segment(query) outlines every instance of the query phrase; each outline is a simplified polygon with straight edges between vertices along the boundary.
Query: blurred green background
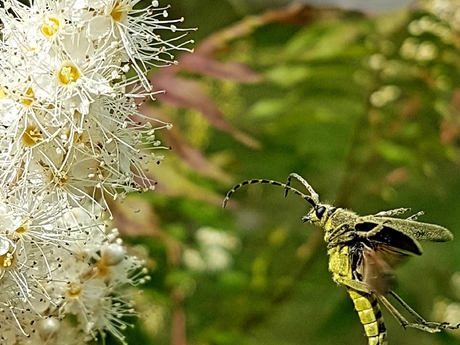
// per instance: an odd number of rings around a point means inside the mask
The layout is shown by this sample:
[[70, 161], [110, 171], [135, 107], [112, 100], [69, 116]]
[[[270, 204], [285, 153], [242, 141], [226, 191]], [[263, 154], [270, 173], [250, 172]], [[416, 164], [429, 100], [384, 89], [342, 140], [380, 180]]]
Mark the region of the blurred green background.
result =
[[[315, 189], [322, 199], [365, 215], [402, 206], [427, 212], [420, 221], [444, 225], [457, 237], [450, 243], [422, 243], [424, 255], [410, 260], [397, 270], [398, 285], [394, 290], [426, 319], [460, 323], [460, 164], [459, 19], [455, 17], [456, 1], [446, 2], [442, 8], [433, 0], [389, 13], [372, 14], [351, 10], [258, 2], [252, 5], [242, 1], [171, 1], [170, 18], [186, 17], [181, 27], [199, 27], [189, 37], [194, 40], [195, 54], [178, 54], [179, 66], [152, 72], [153, 87], [168, 91], [143, 109], [146, 114], [174, 124], [173, 130], [157, 132], [165, 145], [173, 148], [165, 153], [165, 161], [150, 170], [158, 185], [155, 193], [129, 198], [116, 219], [126, 238], [147, 256], [152, 281], [143, 286], [144, 294], [136, 297], [141, 319], [127, 335], [130, 344], [225, 345], [367, 344], [367, 339], [345, 288], [335, 285], [330, 276], [322, 230], [300, 222], [310, 206], [299, 197], [291, 194], [285, 199], [283, 188], [267, 185], [250, 185], [235, 192], [226, 210], [220, 207], [226, 192], [239, 181], [258, 177], [284, 182], [292, 171], [301, 174]], [[412, 329], [405, 330], [384, 310], [390, 344], [459, 344], [460, 331], [431, 334]], [[143, 209], [141, 215], [129, 216], [133, 207]]]

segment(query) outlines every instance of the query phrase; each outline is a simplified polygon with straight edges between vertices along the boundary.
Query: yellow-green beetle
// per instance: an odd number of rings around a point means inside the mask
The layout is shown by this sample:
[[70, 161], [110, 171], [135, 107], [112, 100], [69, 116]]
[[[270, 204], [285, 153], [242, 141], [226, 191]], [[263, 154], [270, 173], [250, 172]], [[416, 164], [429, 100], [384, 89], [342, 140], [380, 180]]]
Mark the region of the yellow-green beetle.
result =
[[[386, 329], [378, 302], [379, 299], [404, 328], [410, 327], [433, 333], [445, 329], [458, 329], [460, 325], [426, 321], [408, 305], [391, 289], [393, 281], [393, 268], [406, 256], [423, 254], [418, 240], [442, 242], [453, 240], [453, 235], [449, 230], [441, 226], [415, 221], [424, 212], [419, 212], [405, 219], [395, 217], [411, 210], [403, 208], [380, 212], [374, 215], [360, 216], [353, 211], [320, 202], [319, 196], [305, 179], [293, 172], [285, 184], [272, 180], [260, 179], [246, 180], [234, 186], [227, 194], [223, 203], [224, 208], [230, 197], [236, 190], [245, 185], [262, 183], [280, 186], [286, 190], [286, 195], [290, 191], [300, 196], [313, 207], [307, 215], [302, 217], [303, 222], [309, 222], [323, 229], [329, 257], [329, 268], [336, 283], [346, 286], [363, 325], [370, 345], [387, 345]], [[415, 322], [410, 323], [384, 296], [390, 294], [414, 317]], [[306, 188], [310, 195], [305, 194], [290, 186], [292, 178], [299, 180]]]

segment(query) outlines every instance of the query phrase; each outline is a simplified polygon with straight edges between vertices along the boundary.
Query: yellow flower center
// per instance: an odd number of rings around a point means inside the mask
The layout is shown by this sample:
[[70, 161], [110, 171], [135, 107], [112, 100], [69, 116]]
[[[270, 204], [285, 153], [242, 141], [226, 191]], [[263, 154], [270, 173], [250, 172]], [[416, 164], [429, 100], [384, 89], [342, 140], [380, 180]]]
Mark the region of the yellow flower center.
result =
[[59, 22], [58, 18], [49, 16], [51, 17], [45, 17], [44, 22], [44, 23], [41, 28], [41, 32], [43, 33], [45, 37], [50, 37], [54, 35], [58, 30], [60, 26], [60, 22]]
[[112, 10], [110, 14], [111, 16], [115, 22], [124, 22], [126, 18], [127, 14], [127, 13], [131, 11], [131, 7], [119, 2], [117, 2]]
[[32, 147], [42, 140], [43, 137], [40, 128], [34, 125], [31, 125], [27, 127], [22, 136], [22, 140], [25, 145], [29, 147]]
[[35, 95], [32, 88], [30, 87], [29, 87], [22, 98], [21, 99], [22, 104], [29, 106], [33, 103], [35, 99]]
[[70, 179], [70, 176], [65, 172], [59, 172], [57, 173], [51, 173], [50, 180], [52, 182], [56, 185], [58, 186], [62, 186], [66, 184]]
[[7, 97], [7, 93], [5, 87], [1, 86], [3, 87], [0, 87], [0, 99], [8, 98]]
[[77, 67], [71, 63], [65, 63], [58, 72], [58, 80], [64, 85], [68, 85], [72, 83], [77, 81], [81, 76], [79, 71]]
[[0, 269], [7, 269], [11, 267], [14, 263], [15, 261], [15, 257], [14, 253], [8, 251], [8, 252], [2, 255], [0, 255]]
[[80, 296], [82, 292], [80, 284], [74, 283], [70, 283], [67, 287], [67, 296], [74, 299], [80, 297]]

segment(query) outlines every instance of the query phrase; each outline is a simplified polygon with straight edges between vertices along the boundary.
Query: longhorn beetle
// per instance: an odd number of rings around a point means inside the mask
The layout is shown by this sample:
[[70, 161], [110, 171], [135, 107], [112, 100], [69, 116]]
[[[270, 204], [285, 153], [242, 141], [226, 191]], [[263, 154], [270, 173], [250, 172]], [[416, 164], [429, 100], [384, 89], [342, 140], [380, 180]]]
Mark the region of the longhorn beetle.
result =
[[[393, 281], [393, 268], [406, 257], [410, 255], [422, 255], [422, 250], [418, 240], [441, 242], [453, 240], [453, 234], [442, 226], [415, 221], [424, 212], [419, 212], [405, 219], [394, 217], [410, 211], [407, 207], [379, 212], [375, 215], [361, 216], [352, 211], [321, 202], [318, 195], [306, 180], [296, 173], [292, 173], [285, 184], [273, 180], [259, 179], [246, 180], [236, 185], [227, 193], [223, 203], [224, 208], [231, 195], [240, 187], [251, 184], [270, 184], [285, 188], [285, 197], [290, 191], [306, 200], [312, 207], [308, 214], [302, 217], [302, 221], [311, 223], [323, 229], [329, 260], [329, 269], [335, 282], [346, 287], [357, 311], [370, 345], [387, 345], [386, 329], [378, 302], [379, 299], [404, 329], [410, 327], [433, 333], [438, 332], [442, 329], [459, 329], [460, 323], [455, 325], [445, 322], [434, 322], [426, 321], [396, 294], [391, 288]], [[384, 295], [390, 294], [415, 320], [412, 324], [395, 308]], [[307, 195], [290, 186], [292, 178], [299, 180], [308, 191]]]

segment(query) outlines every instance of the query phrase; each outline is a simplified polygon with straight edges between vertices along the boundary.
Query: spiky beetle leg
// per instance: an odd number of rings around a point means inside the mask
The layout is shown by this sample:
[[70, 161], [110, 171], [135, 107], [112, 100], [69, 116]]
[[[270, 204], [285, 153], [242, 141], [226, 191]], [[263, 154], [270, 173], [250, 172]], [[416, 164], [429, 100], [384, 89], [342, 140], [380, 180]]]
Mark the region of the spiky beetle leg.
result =
[[431, 333], [435, 333], [439, 332], [443, 329], [455, 330], [460, 328], [460, 323], [456, 325], [453, 325], [447, 322], [437, 322], [427, 321], [412, 308], [399, 296], [393, 291], [389, 292], [402, 307], [407, 310], [410, 315], [414, 318], [416, 322], [412, 323], [408, 322], [406, 318], [383, 296], [378, 297], [392, 315], [393, 315], [403, 328], [408, 328], [406, 327], [414, 328], [425, 331]]

